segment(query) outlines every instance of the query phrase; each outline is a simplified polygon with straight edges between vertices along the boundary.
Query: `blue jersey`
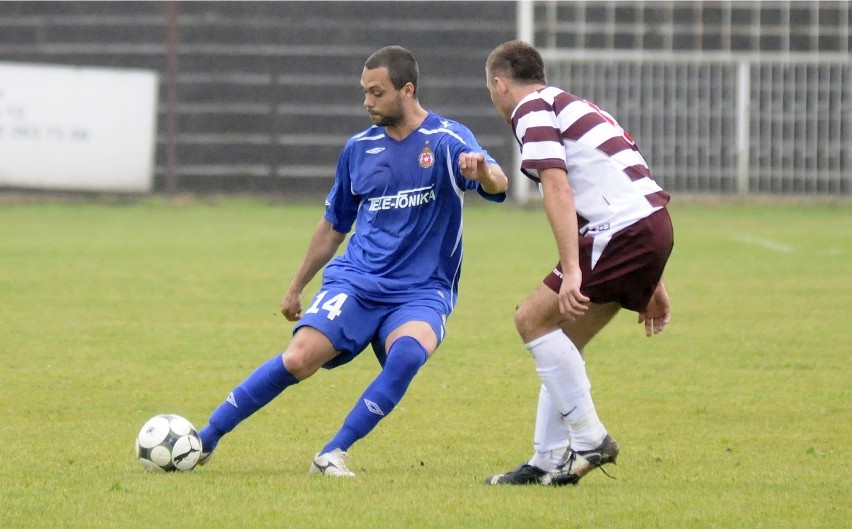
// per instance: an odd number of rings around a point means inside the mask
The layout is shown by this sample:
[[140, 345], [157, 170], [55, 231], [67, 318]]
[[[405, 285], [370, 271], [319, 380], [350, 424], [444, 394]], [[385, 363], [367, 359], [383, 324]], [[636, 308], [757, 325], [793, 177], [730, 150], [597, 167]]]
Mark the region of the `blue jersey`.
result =
[[488, 163], [497, 163], [478, 145], [470, 129], [430, 112], [419, 128], [401, 141], [391, 138], [382, 126], [373, 126], [348, 140], [339, 158], [334, 185], [327, 198], [325, 217], [337, 232], [347, 233], [355, 226], [344, 253], [331, 261], [324, 270], [324, 282], [342, 282], [353, 286], [360, 295], [378, 302], [403, 302], [420, 298], [438, 296], [443, 300], [448, 315], [455, 305], [462, 260], [462, 211], [464, 190], [476, 189], [486, 199], [501, 202], [506, 194], [490, 195], [482, 190], [478, 182], [465, 180], [458, 169], [459, 155], [464, 152], [484, 152]]

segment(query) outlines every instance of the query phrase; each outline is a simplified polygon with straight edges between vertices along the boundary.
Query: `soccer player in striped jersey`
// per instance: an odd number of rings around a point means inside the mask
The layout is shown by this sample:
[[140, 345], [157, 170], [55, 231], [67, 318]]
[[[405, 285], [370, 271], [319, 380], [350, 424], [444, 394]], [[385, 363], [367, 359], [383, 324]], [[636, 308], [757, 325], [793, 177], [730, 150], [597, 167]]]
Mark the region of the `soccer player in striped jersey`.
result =
[[[469, 128], [424, 109], [417, 98], [419, 70], [414, 56], [404, 48], [392, 46], [379, 49], [365, 63], [361, 79], [365, 107], [374, 125], [349, 139], [339, 156], [334, 184], [326, 200], [325, 212], [314, 231], [305, 256], [281, 302], [281, 311], [289, 321], [297, 321], [292, 339], [283, 354], [273, 356], [230, 393], [201, 430], [203, 464], [208, 461], [221, 438], [287, 388], [311, 376], [322, 367], [330, 369], [346, 364], [370, 345], [383, 368], [354, 405], [337, 434], [316, 454], [310, 465], [310, 472], [341, 477], [354, 476], [345, 461], [348, 449], [390, 413], [403, 396], [416, 373], [444, 340], [446, 320], [455, 307], [462, 262], [462, 209], [465, 190], [475, 190], [487, 200], [503, 202], [508, 181], [497, 163], [479, 146]], [[303, 289], [324, 266], [322, 285], [306, 308], [302, 305]], [[354, 229], [343, 255], [333, 258], [353, 224]]]
[[673, 246], [673, 229], [666, 207], [670, 197], [653, 179], [648, 166], [630, 135], [609, 114], [591, 102], [547, 84], [542, 56], [531, 44], [511, 40], [493, 49], [486, 62], [487, 87], [496, 109], [511, 126], [522, 152], [521, 171], [540, 186], [545, 211], [558, 249], [558, 264], [518, 309], [514, 318], [517, 330], [534, 359], [541, 381], [534, 437], [534, 453], [531, 459], [512, 471], [487, 478], [488, 484], [574, 484], [595, 467], [615, 462], [620, 448], [597, 416], [581, 351], [621, 308], [636, 311], [648, 337], [663, 330], [670, 320], [669, 299], [661, 276]]

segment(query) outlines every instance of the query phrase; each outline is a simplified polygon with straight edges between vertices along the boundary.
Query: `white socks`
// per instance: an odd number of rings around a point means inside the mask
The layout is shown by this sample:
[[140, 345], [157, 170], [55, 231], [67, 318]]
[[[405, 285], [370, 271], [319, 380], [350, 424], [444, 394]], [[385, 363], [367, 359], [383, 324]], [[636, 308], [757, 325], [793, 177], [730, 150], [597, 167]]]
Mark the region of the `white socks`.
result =
[[535, 453], [530, 463], [549, 472], [556, 463], [547, 463], [557, 455], [561, 457], [570, 435], [572, 450], [588, 450], [600, 445], [607, 433], [596, 412], [590, 393], [591, 385], [586, 373], [585, 364], [578, 350], [567, 336], [560, 329], [525, 344], [536, 362], [536, 367], [542, 382], [537, 413], [535, 433]]
[[553, 405], [550, 394], [542, 383], [540, 389], [535, 426], [534, 443], [535, 452], [528, 463], [548, 472], [554, 470], [559, 462], [567, 446], [571, 433], [570, 427], [563, 419], [558, 409]]

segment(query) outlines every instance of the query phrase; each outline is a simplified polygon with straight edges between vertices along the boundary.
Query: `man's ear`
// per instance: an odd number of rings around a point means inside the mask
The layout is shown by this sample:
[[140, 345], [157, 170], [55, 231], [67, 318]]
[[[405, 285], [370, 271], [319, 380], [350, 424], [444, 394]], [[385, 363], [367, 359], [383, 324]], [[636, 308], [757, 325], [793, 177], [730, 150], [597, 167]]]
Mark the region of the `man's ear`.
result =
[[413, 83], [409, 82], [404, 85], [402, 89], [405, 94], [410, 97], [414, 97], [415, 95], [415, 89]]
[[494, 78], [494, 83], [498, 90], [501, 95], [505, 95], [509, 92], [509, 87], [507, 82], [505, 78], [496, 76]]

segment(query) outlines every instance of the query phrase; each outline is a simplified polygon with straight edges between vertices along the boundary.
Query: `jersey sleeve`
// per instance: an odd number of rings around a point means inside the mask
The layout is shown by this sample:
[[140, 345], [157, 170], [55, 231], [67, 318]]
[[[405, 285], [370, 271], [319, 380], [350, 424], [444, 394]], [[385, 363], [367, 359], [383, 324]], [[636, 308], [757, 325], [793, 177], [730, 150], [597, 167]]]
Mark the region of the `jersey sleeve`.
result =
[[[458, 168], [458, 155], [464, 152], [480, 152], [484, 154], [486, 163], [493, 165], [499, 165], [493, 157], [483, 148], [479, 145], [472, 132], [465, 126], [458, 124], [457, 129], [458, 134], [462, 141], [457, 151], [454, 151], [454, 166]], [[500, 203], [506, 200], [506, 193], [490, 194], [483, 189], [478, 181], [473, 181], [465, 179], [460, 172], [457, 175], [459, 185], [466, 190], [476, 190], [478, 194], [487, 200]]]
[[545, 169], [556, 168], [567, 170], [566, 158], [559, 125], [555, 111], [543, 99], [535, 99], [520, 106], [514, 118], [516, 136], [521, 146], [521, 171], [534, 181], [539, 182], [539, 171]]
[[334, 184], [325, 201], [325, 219], [330, 222], [334, 230], [343, 233], [348, 233], [355, 221], [361, 200], [359, 196], [354, 194], [352, 190], [350, 169], [352, 153], [351, 142], [344, 147], [338, 160]]

